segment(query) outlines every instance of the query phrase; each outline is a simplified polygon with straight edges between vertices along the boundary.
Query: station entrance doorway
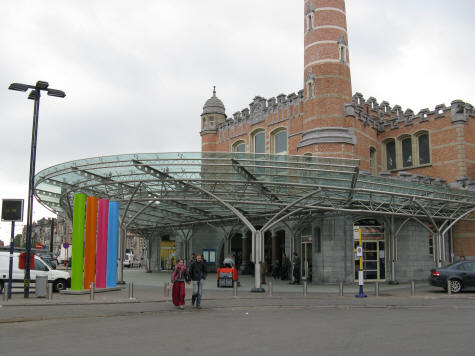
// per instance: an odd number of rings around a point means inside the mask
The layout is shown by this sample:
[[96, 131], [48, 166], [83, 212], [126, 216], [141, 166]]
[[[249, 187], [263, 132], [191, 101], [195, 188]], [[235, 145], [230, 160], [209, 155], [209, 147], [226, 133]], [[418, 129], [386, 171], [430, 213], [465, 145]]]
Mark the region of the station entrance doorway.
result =
[[[384, 226], [375, 220], [369, 219], [356, 222], [354, 225], [355, 228], [360, 228], [363, 251], [363, 270], [364, 280], [369, 282], [384, 281], [386, 280], [385, 250], [385, 239]], [[359, 259], [354, 252], [354, 281], [358, 282], [358, 273], [360, 265]], [[354, 242], [354, 250], [356, 251], [359, 241], [355, 239]]]

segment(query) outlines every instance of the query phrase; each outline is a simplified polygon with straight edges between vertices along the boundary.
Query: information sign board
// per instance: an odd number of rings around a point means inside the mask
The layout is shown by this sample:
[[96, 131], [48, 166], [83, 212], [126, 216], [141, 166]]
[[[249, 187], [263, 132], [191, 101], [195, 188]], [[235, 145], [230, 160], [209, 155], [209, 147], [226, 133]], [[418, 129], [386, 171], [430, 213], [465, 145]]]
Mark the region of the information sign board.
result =
[[23, 207], [24, 199], [2, 199], [2, 206], [1, 221], [23, 221]]

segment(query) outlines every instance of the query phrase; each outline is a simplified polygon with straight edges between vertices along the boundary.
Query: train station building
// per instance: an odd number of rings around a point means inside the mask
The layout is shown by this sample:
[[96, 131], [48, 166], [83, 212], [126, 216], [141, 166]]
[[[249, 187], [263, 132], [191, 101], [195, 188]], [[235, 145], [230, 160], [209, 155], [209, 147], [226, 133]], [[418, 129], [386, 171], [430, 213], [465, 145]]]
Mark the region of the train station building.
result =
[[149, 269], [158, 270], [179, 257], [189, 259], [192, 253], [203, 253], [211, 269], [217, 267], [227, 255], [233, 255], [242, 273], [256, 273], [256, 287], [260, 287], [260, 273], [296, 251], [301, 257], [302, 278], [318, 283], [357, 280], [358, 261], [355, 255], [355, 231], [360, 232], [364, 251], [363, 268], [365, 280], [394, 282], [425, 278], [431, 268], [454, 260], [461, 256], [475, 256], [475, 111], [471, 105], [459, 100], [415, 111], [352, 92], [345, 0], [306, 0], [303, 8], [304, 40], [304, 67], [296, 69], [296, 75], [303, 76], [303, 87], [298, 92], [267, 99], [256, 95], [249, 106], [229, 116], [215, 89], [205, 103], [200, 117], [202, 150], [196, 153], [133, 154], [91, 158], [60, 164], [38, 173], [36, 180], [36, 195], [42, 204], [72, 218], [72, 195], [79, 192], [120, 202], [120, 224], [122, 237], [131, 232], [147, 238]]

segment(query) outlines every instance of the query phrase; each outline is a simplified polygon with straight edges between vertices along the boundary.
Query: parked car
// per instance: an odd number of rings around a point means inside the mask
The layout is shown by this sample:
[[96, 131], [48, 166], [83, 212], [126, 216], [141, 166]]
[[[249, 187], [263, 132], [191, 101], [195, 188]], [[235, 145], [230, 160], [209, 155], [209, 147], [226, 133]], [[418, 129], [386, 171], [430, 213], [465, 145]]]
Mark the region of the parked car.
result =
[[140, 268], [142, 264], [140, 259], [136, 256], [131, 253], [126, 253], [124, 259], [124, 267], [128, 267], [129, 268], [134, 267], [138, 267]]
[[57, 260], [53, 253], [41, 253], [39, 254], [38, 254], [48, 265], [54, 269], [57, 269]]
[[[33, 255], [34, 263], [30, 265], [30, 281], [35, 282], [37, 276], [47, 276], [49, 282], [53, 283], [54, 290], [58, 291], [66, 289], [70, 286], [71, 278], [69, 272], [55, 270], [44, 260], [39, 255]], [[14, 252], [13, 256], [12, 273], [12, 278], [13, 286], [23, 286], [24, 280], [24, 275], [25, 271], [20, 262], [21, 259], [20, 252]], [[0, 251], [0, 293], [3, 289], [5, 284], [8, 283], [9, 277], [9, 272], [10, 254], [6, 251]]]
[[431, 274], [429, 278], [429, 282], [432, 286], [441, 287], [447, 290], [447, 280], [450, 281], [451, 292], [458, 293], [467, 288], [475, 287], [475, 261], [461, 261], [441, 268], [431, 270]]

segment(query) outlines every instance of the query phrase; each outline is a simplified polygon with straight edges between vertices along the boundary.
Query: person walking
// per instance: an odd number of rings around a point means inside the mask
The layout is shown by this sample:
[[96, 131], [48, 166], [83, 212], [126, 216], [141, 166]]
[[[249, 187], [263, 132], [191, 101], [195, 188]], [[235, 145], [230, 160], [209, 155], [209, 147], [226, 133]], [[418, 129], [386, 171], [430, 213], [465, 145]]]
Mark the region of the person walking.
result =
[[196, 305], [196, 309], [201, 309], [201, 302], [203, 283], [207, 276], [207, 268], [205, 263], [202, 259], [202, 255], [196, 255], [196, 261], [192, 263], [189, 269], [189, 277], [193, 283], [192, 306]]
[[184, 265], [184, 259], [179, 259], [177, 263], [171, 276], [172, 290], [172, 299], [173, 303], [176, 307], [180, 309], [184, 309], [185, 299], [185, 282], [190, 283], [187, 279], [186, 267]]
[[293, 255], [292, 265], [293, 271], [293, 278], [294, 278], [293, 282], [290, 283], [293, 284], [300, 284], [300, 258], [296, 252], [294, 252]]

